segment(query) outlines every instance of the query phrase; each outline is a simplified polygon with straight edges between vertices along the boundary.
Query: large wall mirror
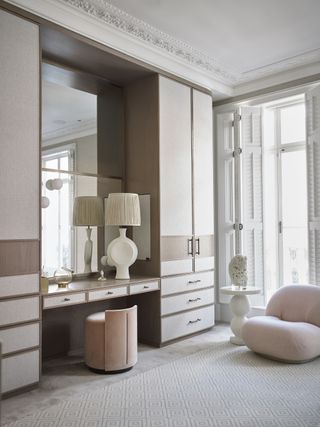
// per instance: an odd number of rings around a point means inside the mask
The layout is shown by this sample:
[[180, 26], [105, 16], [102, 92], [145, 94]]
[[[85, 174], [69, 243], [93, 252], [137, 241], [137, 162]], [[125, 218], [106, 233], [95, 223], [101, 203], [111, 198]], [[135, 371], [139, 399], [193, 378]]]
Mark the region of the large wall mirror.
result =
[[[110, 177], [105, 169], [103, 174], [99, 173], [97, 123], [97, 112], [98, 96], [84, 91], [56, 83], [49, 80], [43, 80], [42, 89], [42, 195], [43, 199], [42, 220], [42, 270], [44, 275], [51, 277], [58, 268], [67, 267], [77, 274], [85, 273], [84, 249], [87, 238], [86, 225], [78, 226], [74, 224], [73, 217], [74, 202], [77, 197], [84, 196], [98, 196], [104, 199], [111, 192], [122, 192], [122, 177]], [[109, 241], [116, 236], [117, 230], [108, 228], [108, 236], [105, 235], [104, 227], [93, 226], [91, 234], [93, 245], [91, 268], [93, 272], [98, 271], [101, 266], [99, 262]], [[100, 164], [102, 154], [100, 149]]]

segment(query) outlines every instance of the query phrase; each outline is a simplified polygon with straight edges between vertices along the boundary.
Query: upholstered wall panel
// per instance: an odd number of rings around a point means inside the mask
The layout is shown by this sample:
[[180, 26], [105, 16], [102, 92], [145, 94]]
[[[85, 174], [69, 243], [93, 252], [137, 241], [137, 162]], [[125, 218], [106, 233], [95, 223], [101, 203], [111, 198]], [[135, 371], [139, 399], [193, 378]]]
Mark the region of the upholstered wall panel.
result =
[[0, 91], [1, 95], [0, 136], [1, 155], [0, 160], [0, 239], [39, 239], [39, 97], [39, 29], [37, 25], [1, 10], [0, 15]]
[[24, 274], [34, 273], [38, 272], [40, 268], [39, 249], [40, 242], [35, 240], [1, 241], [0, 239], [0, 276], [10, 276]]

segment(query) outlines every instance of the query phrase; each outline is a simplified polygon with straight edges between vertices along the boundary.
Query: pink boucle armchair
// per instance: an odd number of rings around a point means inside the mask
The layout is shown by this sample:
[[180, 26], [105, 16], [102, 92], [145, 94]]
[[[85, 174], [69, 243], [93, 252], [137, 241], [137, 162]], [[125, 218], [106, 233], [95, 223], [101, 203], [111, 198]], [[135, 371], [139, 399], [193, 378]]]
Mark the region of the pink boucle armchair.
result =
[[266, 308], [266, 315], [251, 318], [246, 322], [242, 328], [242, 337], [246, 345], [253, 351], [267, 357], [290, 363], [302, 363], [314, 359], [320, 355], [320, 287], [311, 285], [289, 285], [281, 288], [272, 296]]

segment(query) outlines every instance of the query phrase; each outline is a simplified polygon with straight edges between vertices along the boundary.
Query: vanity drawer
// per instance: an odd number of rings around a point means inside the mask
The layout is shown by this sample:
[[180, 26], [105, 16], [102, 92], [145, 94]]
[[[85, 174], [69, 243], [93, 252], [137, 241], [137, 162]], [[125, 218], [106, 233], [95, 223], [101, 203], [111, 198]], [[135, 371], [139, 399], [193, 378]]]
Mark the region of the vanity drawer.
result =
[[171, 340], [187, 335], [206, 329], [214, 325], [214, 305], [206, 307], [188, 312], [175, 315], [164, 318], [161, 319], [162, 337], [162, 342], [170, 341]]
[[40, 365], [40, 361], [39, 350], [35, 350], [33, 351], [27, 352], [5, 358], [2, 359], [2, 392], [7, 392], [29, 385], [39, 382]]
[[160, 289], [159, 288], [159, 283], [158, 281], [155, 281], [151, 282], [146, 282], [139, 284], [129, 286], [130, 294], [134, 294], [146, 292], [156, 290]]
[[43, 299], [43, 309], [47, 309], [55, 307], [60, 307], [71, 305], [78, 304], [86, 302], [86, 295], [84, 291], [83, 293], [79, 293], [69, 294], [65, 293], [59, 296], [44, 296]]
[[39, 297], [24, 297], [26, 298], [21, 298], [6, 300], [0, 302], [0, 326], [4, 326], [12, 324], [30, 321], [39, 319]]
[[161, 279], [161, 288], [163, 296], [182, 292], [186, 292], [208, 287], [212, 287], [214, 284], [214, 271], [207, 271], [209, 272], [204, 272], [165, 278]]
[[189, 293], [162, 298], [161, 303], [161, 314], [165, 315], [181, 311], [195, 308], [214, 303], [214, 287], [206, 289], [199, 290]]
[[39, 346], [40, 329], [40, 325], [41, 324], [37, 323], [30, 324], [16, 327], [11, 327], [7, 329], [0, 330], [0, 340], [2, 343], [2, 353], [3, 355], [14, 352], [30, 348]]
[[90, 291], [88, 293], [88, 301], [91, 301], [102, 300], [116, 297], [125, 296], [128, 294], [127, 287], [128, 286], [124, 286], [124, 287], [113, 288], [100, 290]]
[[39, 274], [33, 274], [14, 276], [10, 276], [0, 277], [0, 298], [10, 297], [29, 294], [35, 293], [39, 293]]

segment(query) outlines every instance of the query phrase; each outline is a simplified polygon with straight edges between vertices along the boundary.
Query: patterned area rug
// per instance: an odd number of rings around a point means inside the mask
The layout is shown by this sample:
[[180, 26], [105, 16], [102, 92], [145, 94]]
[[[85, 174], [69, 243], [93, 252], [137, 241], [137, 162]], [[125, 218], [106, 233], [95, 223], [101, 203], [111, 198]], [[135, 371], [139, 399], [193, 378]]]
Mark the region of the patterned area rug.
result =
[[15, 426], [34, 427], [104, 427], [187, 427], [191, 426], [244, 427], [308, 427], [320, 425], [320, 358], [310, 363], [301, 365], [290, 365], [264, 359], [250, 352], [247, 348], [234, 346], [228, 343], [220, 343], [211, 345], [205, 350], [94, 391], [77, 395], [47, 410], [37, 412], [26, 418], [6, 425], [11, 427]]

